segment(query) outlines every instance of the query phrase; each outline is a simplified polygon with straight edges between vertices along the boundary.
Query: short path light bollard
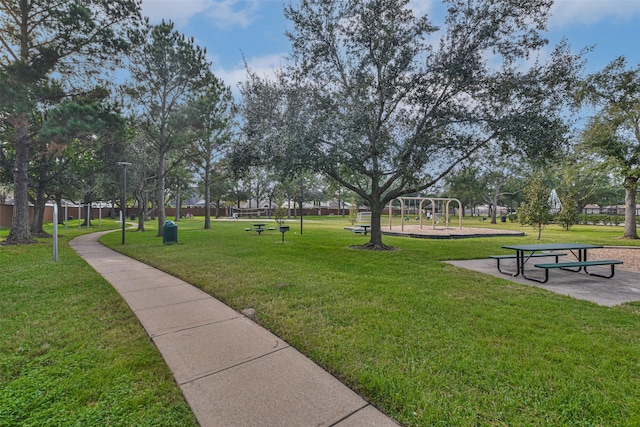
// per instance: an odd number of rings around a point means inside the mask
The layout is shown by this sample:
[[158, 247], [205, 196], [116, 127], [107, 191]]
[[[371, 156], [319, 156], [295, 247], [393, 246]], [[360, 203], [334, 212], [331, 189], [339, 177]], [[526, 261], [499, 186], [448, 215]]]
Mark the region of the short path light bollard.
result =
[[279, 226], [278, 229], [282, 234], [282, 241], [284, 244], [284, 236], [285, 232], [288, 232], [290, 228], [289, 226]]

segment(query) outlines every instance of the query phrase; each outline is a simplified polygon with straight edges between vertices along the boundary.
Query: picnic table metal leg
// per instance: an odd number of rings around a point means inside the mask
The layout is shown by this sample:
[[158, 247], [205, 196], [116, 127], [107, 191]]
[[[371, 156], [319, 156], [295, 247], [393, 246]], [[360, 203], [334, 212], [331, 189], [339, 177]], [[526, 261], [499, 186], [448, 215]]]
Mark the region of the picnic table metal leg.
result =
[[530, 277], [525, 275], [525, 264], [531, 257], [534, 253], [535, 252], [531, 252], [531, 254], [525, 260], [524, 251], [519, 251], [521, 255], [521, 266], [520, 264], [521, 269], [520, 272], [523, 278], [529, 280], [535, 281], [541, 283], [546, 283], [548, 280], [548, 269], [545, 269], [545, 275], [544, 279], [539, 279], [534, 277]]
[[500, 259], [498, 258], [496, 258], [497, 265], [496, 266], [498, 271], [503, 274], [511, 276], [517, 276], [518, 274], [517, 270], [516, 273], [512, 273], [504, 271], [501, 270], [500, 263]]
[[523, 276], [525, 279], [534, 281], [540, 283], [545, 283], [548, 281], [549, 277], [549, 269], [546, 268], [544, 269], [545, 273], [544, 279], [540, 279], [533, 277], [528, 277], [523, 275]]
[[516, 277], [520, 275], [523, 271], [523, 253], [520, 251], [516, 251], [516, 273], [511, 276]]
[[593, 276], [601, 277], [606, 278], [611, 278], [614, 276], [615, 272], [615, 265], [613, 264], [610, 265], [611, 270], [610, 275], [605, 275], [597, 273], [591, 273], [587, 271], [587, 266], [584, 266], [584, 270], [586, 274]]
[[[577, 259], [579, 262], [586, 261], [586, 248], [585, 250], [579, 249], [577, 254], [571, 250], [570, 251]], [[582, 267], [577, 267], [577, 269], [567, 268], [560, 268], [563, 270], [573, 272], [579, 272], [584, 268]]]

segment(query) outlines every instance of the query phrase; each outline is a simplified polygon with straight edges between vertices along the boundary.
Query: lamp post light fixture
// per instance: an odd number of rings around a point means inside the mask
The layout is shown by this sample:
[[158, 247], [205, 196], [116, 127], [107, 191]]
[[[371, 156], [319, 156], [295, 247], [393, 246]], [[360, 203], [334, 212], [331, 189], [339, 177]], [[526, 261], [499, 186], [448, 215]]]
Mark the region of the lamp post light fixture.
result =
[[126, 174], [127, 166], [132, 164], [129, 162], [117, 162], [118, 165], [123, 166], [123, 191], [121, 204], [122, 224], [122, 245], [126, 244], [125, 243], [125, 231], [126, 209]]

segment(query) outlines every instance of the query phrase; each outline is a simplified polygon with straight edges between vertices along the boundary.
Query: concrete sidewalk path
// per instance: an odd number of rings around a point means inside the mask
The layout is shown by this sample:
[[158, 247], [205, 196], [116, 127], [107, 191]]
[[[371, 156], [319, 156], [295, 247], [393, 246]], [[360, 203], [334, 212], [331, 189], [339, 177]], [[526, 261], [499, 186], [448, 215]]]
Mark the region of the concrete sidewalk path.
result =
[[167, 363], [200, 425], [204, 427], [213, 426], [336, 426], [340, 427], [381, 426], [398, 426], [395, 422], [383, 414], [334, 377], [273, 334], [199, 289], [177, 278], [111, 250], [98, 242], [102, 232], [80, 236], [70, 242], [71, 247], [97, 271], [105, 277], [122, 296], [139, 319]]

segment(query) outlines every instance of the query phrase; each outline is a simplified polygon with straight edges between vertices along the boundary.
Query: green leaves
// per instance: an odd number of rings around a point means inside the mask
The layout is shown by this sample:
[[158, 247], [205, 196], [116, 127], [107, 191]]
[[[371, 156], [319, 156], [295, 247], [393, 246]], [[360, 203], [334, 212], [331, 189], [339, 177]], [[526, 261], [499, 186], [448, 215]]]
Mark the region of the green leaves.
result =
[[[364, 199], [376, 216], [381, 206], [399, 196], [426, 190], [434, 186], [476, 152], [495, 141], [502, 143], [503, 154], [544, 158], [567, 142], [567, 130], [561, 115], [569, 84], [579, 68], [579, 56], [573, 55], [566, 44], [561, 44], [547, 61], [530, 61], [530, 57], [547, 43], [542, 35], [552, 2], [548, 0], [536, 0], [532, 2], [451, 0], [439, 37], [428, 38], [440, 28], [426, 15], [417, 17], [407, 0], [307, 0], [289, 5], [284, 12], [294, 26], [287, 34], [292, 43], [292, 65], [282, 70], [273, 83], [249, 73], [249, 83], [243, 88], [246, 142], [236, 150], [242, 155], [250, 150], [253, 154], [241, 158], [246, 162], [257, 161], [276, 169], [291, 172], [308, 169], [327, 175]], [[380, 231], [373, 226], [371, 239], [378, 239]]]
[[[15, 150], [14, 177], [15, 209], [9, 241], [16, 243], [30, 242], [28, 194], [29, 188], [28, 171], [31, 159], [30, 150], [33, 144], [46, 144], [38, 133], [40, 127], [46, 119], [44, 111], [71, 93], [81, 93], [93, 85], [89, 81], [114, 66], [136, 38], [137, 29], [142, 20], [140, 13], [140, 0], [86, 0], [78, 1], [36, 0], [15, 2], [3, 1], [0, 12], [0, 116], [20, 136], [13, 141]], [[88, 121], [69, 110], [70, 120], [65, 124], [51, 122], [47, 136], [66, 134], [67, 141], [74, 134], [88, 132]], [[47, 157], [40, 155], [40, 166], [49, 167], [44, 161]]]
[[628, 69], [624, 56], [613, 61], [601, 71], [588, 76], [582, 83], [576, 94], [577, 103], [595, 106], [598, 110], [588, 123], [582, 135], [582, 145], [592, 152], [603, 158], [611, 171], [619, 172], [623, 178], [626, 193], [625, 200], [625, 237], [637, 239], [635, 215], [636, 203], [636, 195], [635, 184], [640, 177], [640, 66]]

